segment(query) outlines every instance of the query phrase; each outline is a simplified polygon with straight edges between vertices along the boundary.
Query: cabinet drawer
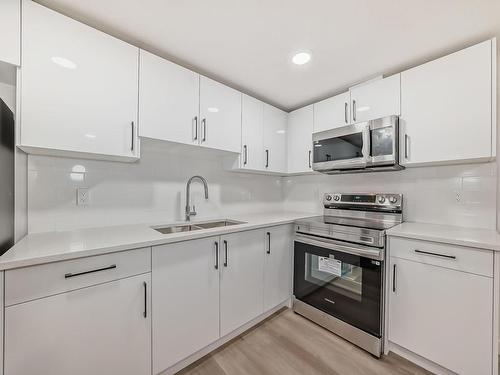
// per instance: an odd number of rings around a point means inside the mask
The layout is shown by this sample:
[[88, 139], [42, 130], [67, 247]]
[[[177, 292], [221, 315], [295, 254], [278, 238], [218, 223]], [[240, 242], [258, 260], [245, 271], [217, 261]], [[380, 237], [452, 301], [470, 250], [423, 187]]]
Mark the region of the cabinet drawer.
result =
[[69, 291], [142, 273], [151, 272], [151, 249], [148, 247], [139, 249], [65, 261], [57, 262], [5, 271], [5, 305], [8, 306], [47, 296]]
[[493, 277], [493, 252], [488, 250], [460, 246], [456, 246], [433, 242], [395, 237], [390, 237], [389, 242], [390, 256], [416, 261], [421, 263], [434, 265], [489, 277]]

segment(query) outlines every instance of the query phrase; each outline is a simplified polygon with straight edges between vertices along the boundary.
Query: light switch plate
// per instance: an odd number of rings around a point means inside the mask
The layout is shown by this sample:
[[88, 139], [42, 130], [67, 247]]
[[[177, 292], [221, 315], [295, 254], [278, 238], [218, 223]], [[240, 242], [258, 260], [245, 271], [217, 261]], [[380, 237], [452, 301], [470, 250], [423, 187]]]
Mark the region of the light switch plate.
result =
[[90, 200], [89, 189], [85, 187], [79, 187], [81, 188], [77, 188], [77, 202], [76, 202], [78, 206], [87, 206], [90, 202]]

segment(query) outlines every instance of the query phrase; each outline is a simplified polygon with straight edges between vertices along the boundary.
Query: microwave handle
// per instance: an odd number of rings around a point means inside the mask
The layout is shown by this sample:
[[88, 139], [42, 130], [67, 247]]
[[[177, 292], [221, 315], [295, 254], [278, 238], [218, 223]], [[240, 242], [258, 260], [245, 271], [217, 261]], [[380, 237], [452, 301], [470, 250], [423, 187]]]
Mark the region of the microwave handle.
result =
[[362, 149], [363, 157], [364, 161], [367, 163], [371, 160], [372, 156], [371, 155], [371, 141], [370, 128], [369, 124], [367, 124], [362, 133], [363, 141], [363, 145]]

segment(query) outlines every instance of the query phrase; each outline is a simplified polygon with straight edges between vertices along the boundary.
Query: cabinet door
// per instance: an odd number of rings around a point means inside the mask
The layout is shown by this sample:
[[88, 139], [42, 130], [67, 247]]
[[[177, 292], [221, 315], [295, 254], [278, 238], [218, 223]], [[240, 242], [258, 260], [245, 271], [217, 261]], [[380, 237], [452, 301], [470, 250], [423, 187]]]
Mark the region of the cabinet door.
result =
[[152, 260], [153, 304], [153, 373], [157, 374], [213, 342], [219, 338], [219, 271], [216, 267], [218, 237], [200, 239], [153, 247]]
[[240, 159], [240, 164], [241, 168], [256, 170], [262, 170], [264, 165], [263, 144], [263, 115], [264, 103], [247, 95], [243, 95], [242, 100], [242, 155]]
[[5, 311], [5, 373], [21, 375], [43, 374], [60, 375], [116, 374], [145, 375], [151, 373], [151, 320], [149, 296], [150, 286], [150, 273], [102, 284], [7, 307]]
[[200, 115], [201, 119], [200, 130], [200, 144], [203, 146], [226, 151], [240, 153], [241, 149], [241, 93], [222, 84], [202, 76], [200, 78]]
[[266, 246], [264, 277], [264, 311], [270, 310], [291, 297], [292, 277], [293, 232], [293, 227], [289, 225], [268, 228], [265, 234]]
[[300, 173], [312, 171], [312, 144], [313, 122], [313, 105], [307, 106], [289, 113], [288, 120], [287, 155], [288, 168], [288, 173]]
[[488, 159], [492, 157], [492, 142], [496, 141], [492, 135], [492, 86], [496, 91], [496, 85], [492, 84], [492, 41], [488, 41], [401, 73], [401, 85], [402, 107], [401, 115], [402, 145], [401, 161], [405, 165], [459, 161], [461, 160]]
[[255, 230], [221, 236], [220, 310], [221, 337], [227, 334], [260, 315], [263, 311], [263, 293], [264, 243], [263, 230]]
[[287, 113], [267, 104], [264, 104], [264, 130], [263, 134], [264, 154], [264, 169], [270, 171], [280, 173], [286, 172], [287, 140], [286, 136], [287, 122]]
[[345, 126], [350, 124], [350, 91], [342, 94], [329, 98], [314, 104], [314, 132], [319, 132]]
[[382, 79], [371, 82], [355, 87], [350, 90], [351, 98], [351, 119], [353, 123], [362, 122], [393, 115], [400, 115], [400, 73], [395, 75]]
[[198, 118], [199, 106], [199, 74], [193, 72], [180, 66], [145, 51], [141, 50], [140, 55], [139, 108], [139, 119], [140, 123], [139, 136], [187, 144], [198, 144], [199, 140]]
[[1, 0], [0, 5], [0, 61], [6, 62], [10, 64], [20, 66], [20, 55], [21, 41], [20, 37], [21, 21], [21, 15], [20, 8], [21, 0]]
[[[459, 374], [491, 374], [492, 359], [493, 311], [493, 278], [486, 277], [397, 258], [391, 257], [391, 281], [395, 281], [389, 292], [389, 340], [419, 355]], [[396, 273], [394, 278], [394, 268]]]
[[35, 152], [41, 149], [55, 154], [68, 153], [105, 155], [125, 158], [137, 158], [139, 154], [137, 138], [138, 78], [138, 49], [128, 44], [53, 11], [31, 1], [25, 0], [23, 4], [23, 23], [21, 98], [21, 145], [26, 151]]

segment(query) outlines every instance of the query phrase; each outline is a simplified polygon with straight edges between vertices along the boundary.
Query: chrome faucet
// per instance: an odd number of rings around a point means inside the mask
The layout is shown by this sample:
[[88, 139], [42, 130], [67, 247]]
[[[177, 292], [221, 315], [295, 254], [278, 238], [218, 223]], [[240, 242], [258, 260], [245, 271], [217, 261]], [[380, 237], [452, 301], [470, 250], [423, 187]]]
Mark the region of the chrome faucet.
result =
[[186, 187], [186, 200], [185, 217], [186, 221], [190, 221], [190, 217], [197, 215], [196, 210], [194, 204], [191, 212], [190, 201], [190, 187], [193, 180], [198, 179], [203, 183], [204, 187], [205, 199], [208, 199], [208, 187], [206, 179], [201, 176], [197, 175], [195, 175], [188, 180]]

